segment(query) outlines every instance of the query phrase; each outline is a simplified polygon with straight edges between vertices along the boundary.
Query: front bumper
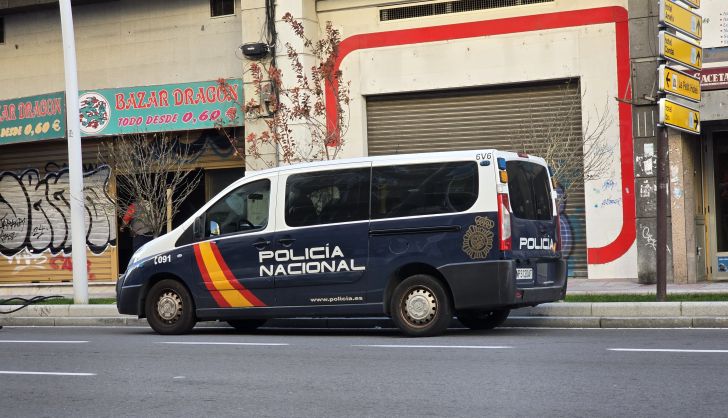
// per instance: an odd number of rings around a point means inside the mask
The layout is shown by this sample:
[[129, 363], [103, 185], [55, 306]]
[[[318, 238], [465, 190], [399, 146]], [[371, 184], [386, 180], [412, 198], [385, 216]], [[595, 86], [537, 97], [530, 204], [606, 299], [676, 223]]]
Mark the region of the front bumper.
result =
[[513, 260], [499, 260], [454, 264], [443, 266], [439, 270], [445, 278], [451, 290], [455, 310], [490, 310], [528, 306], [532, 306], [542, 303], [551, 302], [563, 299], [565, 295], [567, 282], [567, 268], [565, 259], [540, 259], [532, 261], [528, 264], [534, 269], [534, 280], [525, 283], [517, 281], [516, 274], [517, 263]]
[[120, 314], [135, 315], [140, 315], [140, 296], [142, 288], [142, 285], [123, 286], [126, 278], [126, 274], [120, 277], [116, 285], [116, 291], [117, 309]]

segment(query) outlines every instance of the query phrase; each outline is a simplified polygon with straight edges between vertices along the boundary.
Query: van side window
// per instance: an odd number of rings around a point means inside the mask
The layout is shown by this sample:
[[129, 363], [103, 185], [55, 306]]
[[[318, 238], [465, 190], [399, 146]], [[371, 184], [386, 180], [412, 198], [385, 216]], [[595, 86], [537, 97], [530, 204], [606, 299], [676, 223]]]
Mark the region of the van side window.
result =
[[205, 237], [260, 230], [264, 229], [268, 222], [270, 194], [270, 180], [265, 179], [246, 184], [232, 191], [218, 201], [205, 212]]
[[374, 167], [372, 171], [372, 219], [462, 212], [472, 207], [478, 197], [478, 170], [476, 162], [449, 162], [447, 163], [399, 165], [382, 167]]
[[370, 168], [358, 168], [291, 175], [287, 180], [286, 187], [285, 210], [286, 225], [297, 227], [364, 220], [369, 219]]
[[506, 165], [508, 177], [508, 186], [510, 198], [510, 203], [513, 214], [518, 218], [532, 220], [551, 220], [553, 215], [552, 208], [551, 193], [548, 170], [544, 166], [525, 161], [507, 161]]

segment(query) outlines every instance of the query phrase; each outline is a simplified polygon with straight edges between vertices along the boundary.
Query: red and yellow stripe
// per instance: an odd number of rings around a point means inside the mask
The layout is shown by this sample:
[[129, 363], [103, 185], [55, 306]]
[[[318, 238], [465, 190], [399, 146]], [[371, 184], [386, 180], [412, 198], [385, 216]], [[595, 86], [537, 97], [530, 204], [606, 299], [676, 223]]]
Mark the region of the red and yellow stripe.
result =
[[222, 257], [216, 244], [208, 242], [204, 242], [194, 246], [194, 250], [197, 264], [204, 282], [207, 289], [220, 307], [257, 307], [266, 306], [263, 302], [241, 284], [239, 282], [232, 273]]

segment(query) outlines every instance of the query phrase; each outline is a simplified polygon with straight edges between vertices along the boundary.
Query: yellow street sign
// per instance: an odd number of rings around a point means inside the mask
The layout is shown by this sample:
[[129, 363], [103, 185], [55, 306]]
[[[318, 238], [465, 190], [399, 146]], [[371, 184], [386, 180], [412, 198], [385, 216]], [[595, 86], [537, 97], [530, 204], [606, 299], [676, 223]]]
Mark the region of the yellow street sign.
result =
[[702, 37], [702, 17], [688, 9], [681, 6], [673, 1], [667, 0], [660, 1], [660, 22], [681, 32], [699, 41]]
[[687, 74], [661, 64], [658, 69], [658, 84], [659, 90], [682, 97], [689, 100], [697, 102], [701, 101], [701, 89], [700, 80]]
[[659, 42], [659, 50], [662, 57], [693, 69], [698, 70], [702, 69], [702, 56], [703, 52], [701, 47], [677, 37], [664, 31], [660, 31], [658, 36]]
[[689, 6], [693, 8], [700, 8], [700, 0], [681, 0]]
[[666, 99], [660, 99], [658, 103], [659, 107], [659, 121], [660, 123], [679, 130], [695, 134], [700, 134], [700, 114], [697, 110], [687, 107]]

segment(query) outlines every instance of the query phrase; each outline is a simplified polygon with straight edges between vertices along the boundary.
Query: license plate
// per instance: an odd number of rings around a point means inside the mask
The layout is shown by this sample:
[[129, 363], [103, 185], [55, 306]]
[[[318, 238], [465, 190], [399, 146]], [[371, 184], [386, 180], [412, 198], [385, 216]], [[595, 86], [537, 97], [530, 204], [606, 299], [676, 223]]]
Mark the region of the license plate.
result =
[[517, 275], [517, 280], [532, 280], [533, 278], [533, 269], [531, 268], [518, 268], [516, 269]]

